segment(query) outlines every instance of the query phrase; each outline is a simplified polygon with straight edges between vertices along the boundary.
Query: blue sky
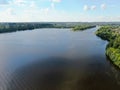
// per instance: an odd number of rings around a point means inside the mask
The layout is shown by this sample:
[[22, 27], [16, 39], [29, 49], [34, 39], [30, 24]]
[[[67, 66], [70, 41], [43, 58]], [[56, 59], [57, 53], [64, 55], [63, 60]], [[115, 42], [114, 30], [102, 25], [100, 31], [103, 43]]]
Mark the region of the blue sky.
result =
[[94, 21], [98, 22], [107, 21], [105, 22], [114, 21], [120, 21], [120, 11], [119, 13], [120, 7], [120, 0], [0, 0], [0, 22], [48, 22], [46, 21], [53, 22], [74, 22], [94, 22]]

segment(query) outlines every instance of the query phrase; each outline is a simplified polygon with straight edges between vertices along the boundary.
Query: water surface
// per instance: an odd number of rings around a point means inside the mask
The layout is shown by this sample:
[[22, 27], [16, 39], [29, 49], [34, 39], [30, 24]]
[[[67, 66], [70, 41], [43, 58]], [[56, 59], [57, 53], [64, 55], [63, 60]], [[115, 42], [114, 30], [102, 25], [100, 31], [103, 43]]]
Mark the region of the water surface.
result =
[[104, 41], [97, 37], [94, 33], [97, 29], [98, 28], [93, 28], [83, 31], [74, 32], [70, 30], [72, 29], [38, 29], [31, 31], [31, 30], [16, 32], [12, 33], [0, 34], [0, 90], [119, 90], [120, 88], [120, 71], [111, 64], [107, 59], [105, 55], [105, 49], [107, 42], [108, 41]]

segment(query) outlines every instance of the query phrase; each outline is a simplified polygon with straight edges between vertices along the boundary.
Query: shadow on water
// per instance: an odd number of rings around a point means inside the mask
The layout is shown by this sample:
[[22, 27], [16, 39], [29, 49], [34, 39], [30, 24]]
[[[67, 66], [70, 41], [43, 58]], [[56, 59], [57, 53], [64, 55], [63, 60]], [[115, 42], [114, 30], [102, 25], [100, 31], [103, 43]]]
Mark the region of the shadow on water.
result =
[[[12, 72], [11, 78], [7, 86], [7, 90], [120, 90], [120, 86], [117, 84], [116, 84], [115, 80], [107, 75], [104, 69], [104, 67], [102, 63], [91, 64], [87, 64], [87, 65], [83, 62], [79, 62], [82, 60], [72, 60], [65, 58], [61, 58], [57, 57], [55, 58], [49, 58], [41, 61], [41, 60], [25, 66], [17, 70], [13, 73]], [[91, 58], [86, 58], [89, 59]]]
[[106, 61], [111, 65], [110, 70], [111, 68], [111, 77], [112, 75], [120, 86], [120, 68], [114, 64], [113, 63], [109, 58], [109, 57], [106, 56]]

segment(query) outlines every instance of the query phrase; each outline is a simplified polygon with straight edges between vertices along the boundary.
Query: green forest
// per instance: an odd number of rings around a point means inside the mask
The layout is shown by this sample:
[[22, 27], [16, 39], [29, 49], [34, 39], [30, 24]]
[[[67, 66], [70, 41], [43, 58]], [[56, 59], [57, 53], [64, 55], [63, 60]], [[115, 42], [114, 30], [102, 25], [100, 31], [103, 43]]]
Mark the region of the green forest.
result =
[[92, 28], [96, 27], [96, 25], [78, 25], [74, 26], [72, 30], [75, 31], [81, 31]]
[[102, 26], [101, 28], [96, 31], [96, 35], [100, 37], [105, 40], [109, 41], [109, 42], [106, 48], [106, 54], [113, 63], [120, 68], [120, 26]]
[[75, 31], [80, 30], [85, 30], [86, 29], [95, 27], [96, 25], [92, 23], [93, 24], [89, 23], [85, 24], [86, 23], [0, 23], [0, 33], [11, 32], [19, 31], [30, 30], [41, 28], [71, 28]]
[[11, 32], [17, 31], [30, 30], [40, 28], [49, 28], [47, 27], [52, 28], [53, 26], [53, 24], [49, 24], [45, 23], [46, 24], [42, 23], [0, 23], [0, 33]]

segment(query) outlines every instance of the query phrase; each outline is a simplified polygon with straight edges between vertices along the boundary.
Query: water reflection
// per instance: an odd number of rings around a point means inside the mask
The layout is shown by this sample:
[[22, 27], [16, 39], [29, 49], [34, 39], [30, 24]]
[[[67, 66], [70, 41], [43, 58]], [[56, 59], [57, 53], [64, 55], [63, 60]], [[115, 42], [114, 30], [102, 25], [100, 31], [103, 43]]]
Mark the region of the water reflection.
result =
[[120, 69], [115, 65], [114, 65], [112, 61], [111, 62], [107, 56], [106, 59], [108, 62], [112, 67], [110, 67], [111, 73], [107, 73], [110, 74], [108, 75], [115, 78], [116, 82], [120, 85]]
[[106, 60], [105, 51], [105, 49], [107, 42], [102, 40], [94, 35], [94, 32], [98, 29], [96, 28], [92, 28], [94, 29], [87, 30], [80, 32], [73, 32], [69, 29], [41, 29], [30, 31], [19, 32], [3, 34], [0, 35], [0, 86], [0, 90], [108, 90], [119, 90], [120, 88], [120, 78], [119, 80], [120, 73], [117, 69]]
[[85, 63], [78, 62], [81, 60], [73, 60], [75, 61], [65, 58], [57, 57], [55, 58], [50, 58], [43, 60], [41, 60], [38, 62], [33, 63], [25, 66], [17, 70], [11, 75], [11, 79], [9, 83], [8, 84], [7, 90], [116, 90], [120, 89], [120, 87], [115, 81], [112, 77], [110, 77], [106, 74], [104, 68], [103, 70], [100, 68], [104, 66], [100, 63], [86, 65]]

